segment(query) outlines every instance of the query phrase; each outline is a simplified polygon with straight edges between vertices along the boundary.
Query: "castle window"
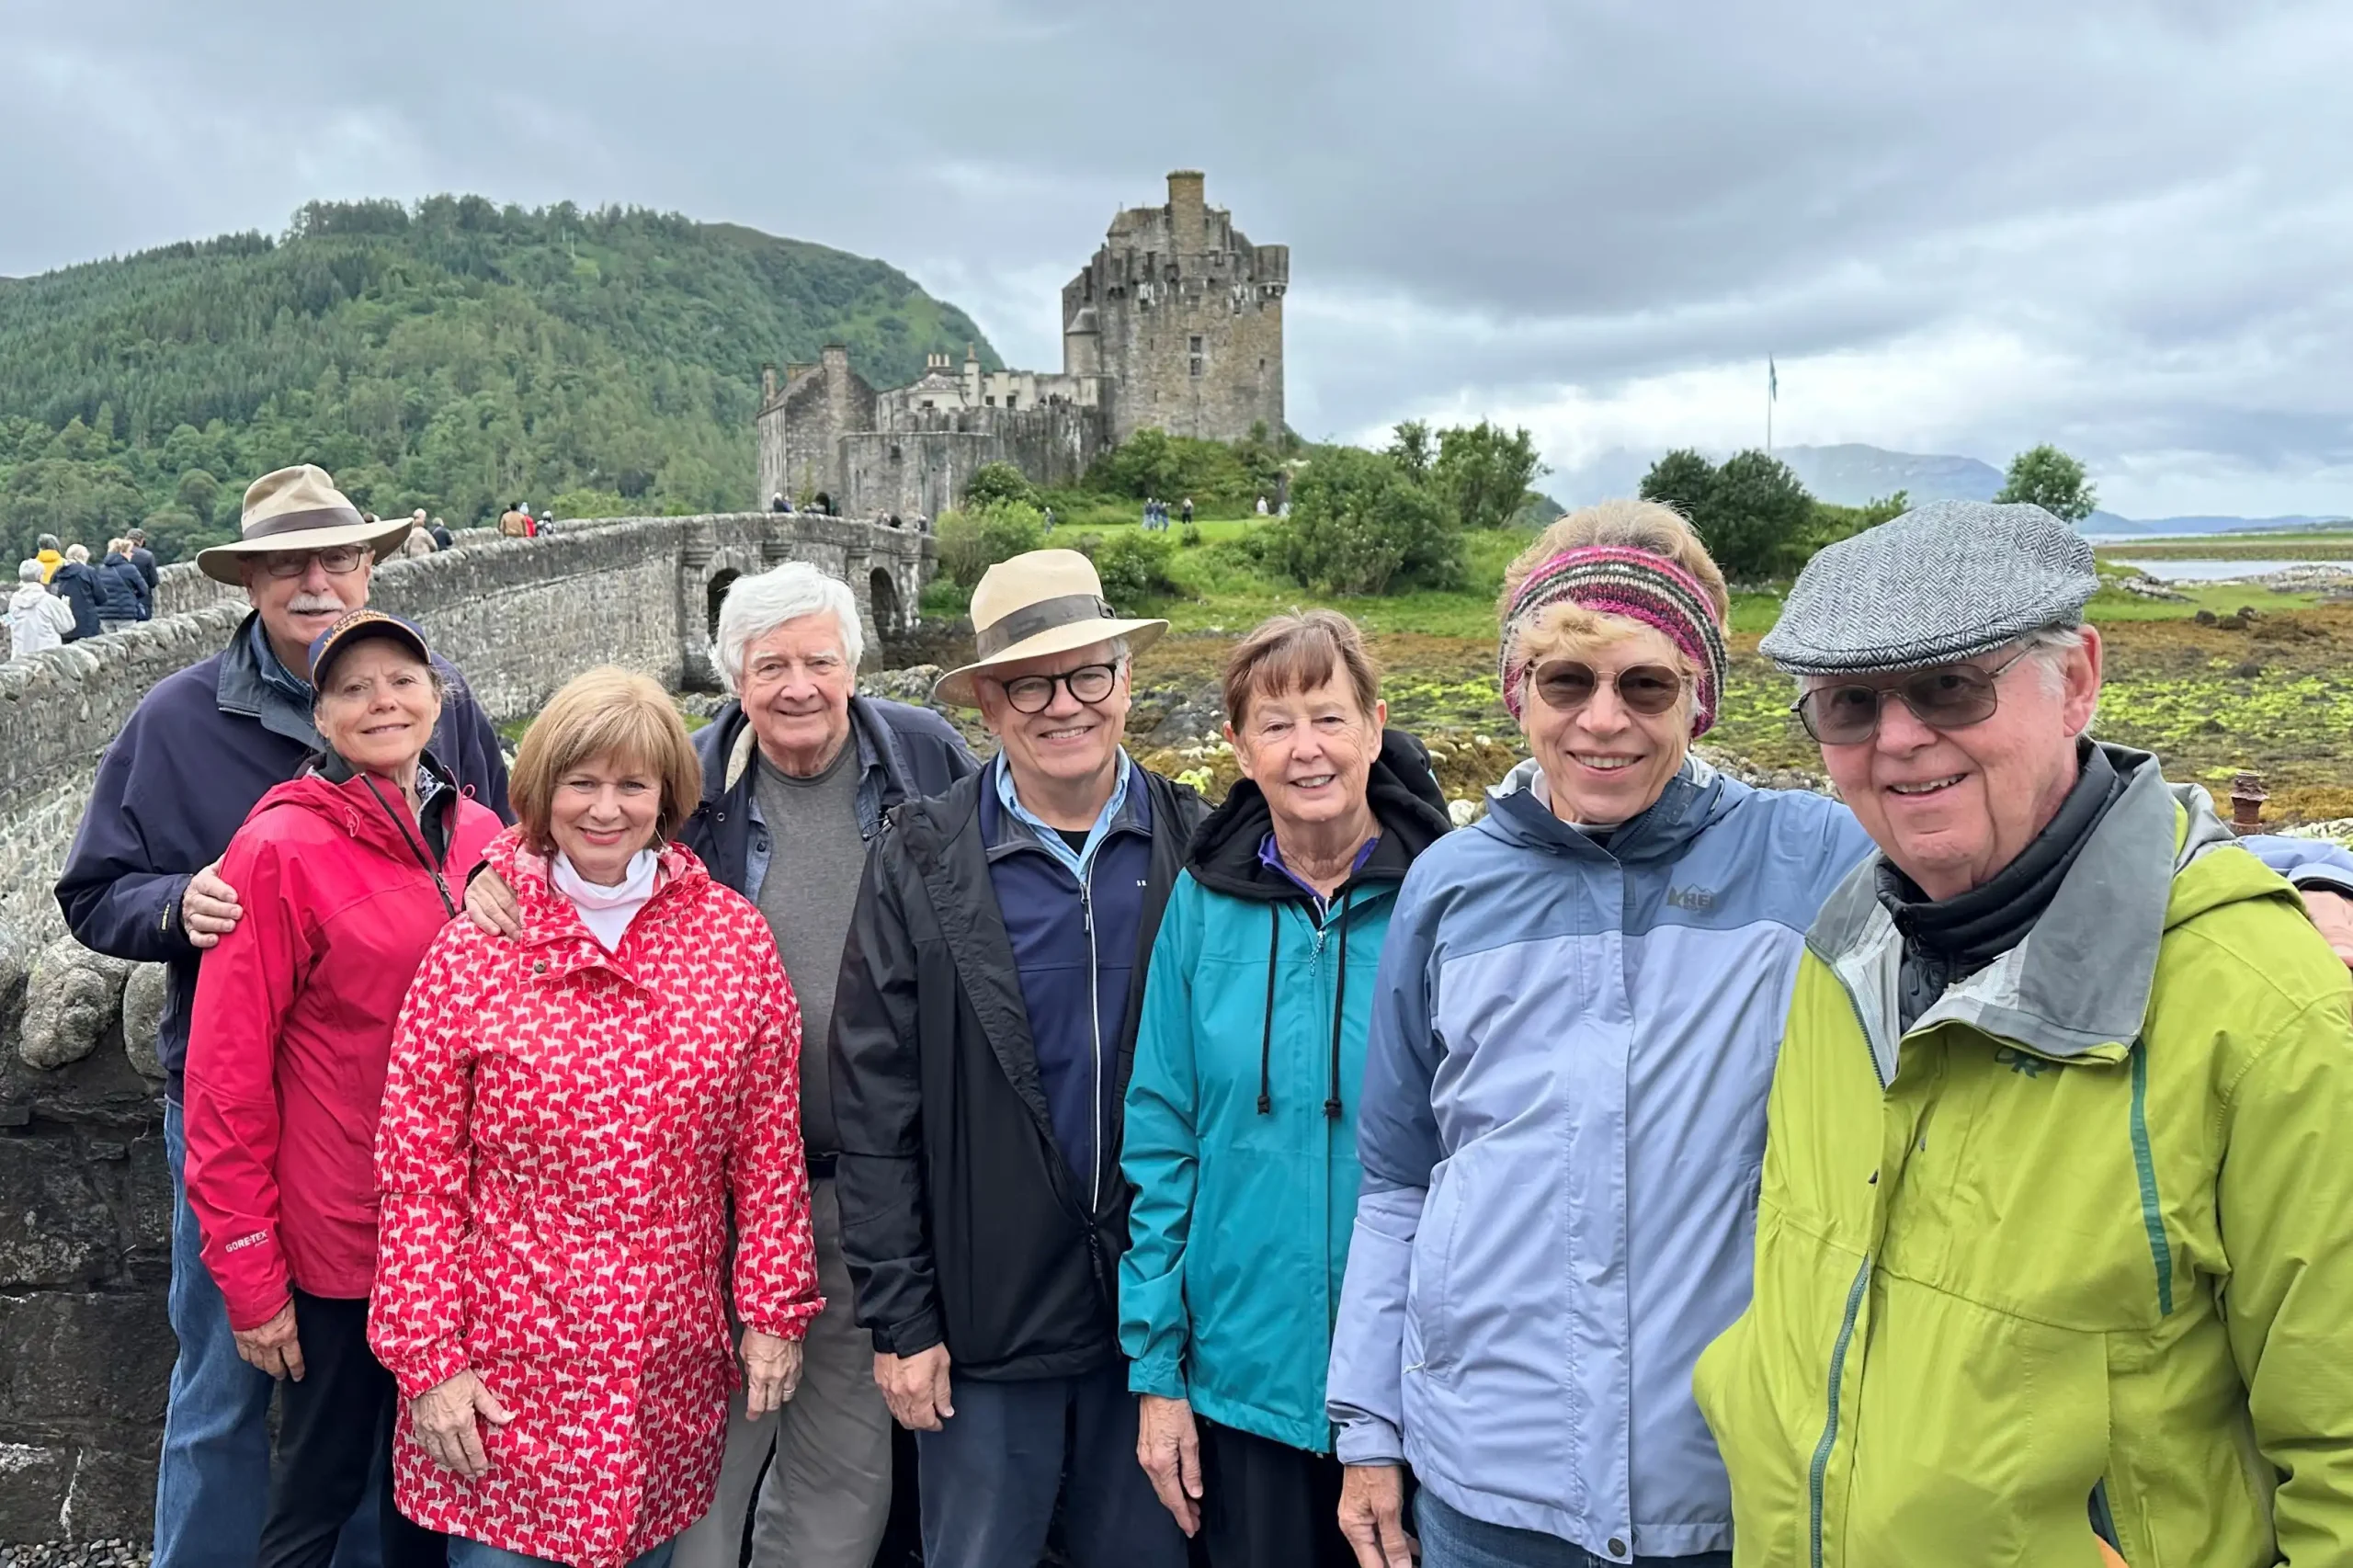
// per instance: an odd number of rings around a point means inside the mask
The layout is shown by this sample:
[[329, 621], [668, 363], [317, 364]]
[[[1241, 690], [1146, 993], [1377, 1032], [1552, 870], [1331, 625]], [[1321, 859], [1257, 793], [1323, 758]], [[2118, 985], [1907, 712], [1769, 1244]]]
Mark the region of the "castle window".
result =
[[921, 407], [926, 410], [934, 409], [937, 405], [935, 401], [930, 399], [926, 399], [922, 401]]
[[1008, 410], [1012, 410], [1017, 406], [1017, 393], [1007, 392], [1004, 406]]
[[996, 406], [997, 401], [995, 395], [990, 395], [985, 398], [985, 403], [987, 406], [993, 407]]
[[1199, 378], [1204, 374], [1205, 358], [1204, 354], [1204, 337], [1195, 335], [1188, 337], [1189, 369], [1191, 377]]

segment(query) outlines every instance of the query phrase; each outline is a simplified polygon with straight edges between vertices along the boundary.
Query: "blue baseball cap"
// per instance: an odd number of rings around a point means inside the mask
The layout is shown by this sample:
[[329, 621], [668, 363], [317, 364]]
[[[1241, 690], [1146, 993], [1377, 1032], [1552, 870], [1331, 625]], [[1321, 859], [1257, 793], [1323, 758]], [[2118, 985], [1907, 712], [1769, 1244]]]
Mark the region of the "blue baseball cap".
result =
[[430, 653], [421, 630], [410, 621], [380, 610], [362, 608], [345, 615], [315, 638], [309, 647], [309, 665], [313, 687], [319, 686], [321, 675], [336, 656], [360, 642], [375, 637], [394, 640], [429, 665]]

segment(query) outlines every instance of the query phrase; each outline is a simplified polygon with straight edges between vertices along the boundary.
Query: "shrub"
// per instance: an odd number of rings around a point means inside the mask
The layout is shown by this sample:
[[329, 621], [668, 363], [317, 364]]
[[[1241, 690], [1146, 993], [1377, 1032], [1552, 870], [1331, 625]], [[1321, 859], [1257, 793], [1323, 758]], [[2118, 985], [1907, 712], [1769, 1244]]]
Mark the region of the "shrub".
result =
[[1788, 576], [1799, 569], [1820, 541], [1816, 504], [1786, 464], [1758, 449], [1740, 451], [1719, 467], [1696, 451], [1678, 449], [1661, 459], [1643, 479], [1641, 496], [1673, 506], [1689, 520], [1725, 576], [1733, 582], [1751, 583]]
[[1039, 505], [1039, 497], [1035, 489], [1020, 470], [1012, 464], [999, 461], [983, 465], [966, 484], [963, 500], [967, 509], [981, 510], [1008, 503], [1035, 506]]
[[1154, 496], [1175, 504], [1188, 496], [1198, 505], [1246, 503], [1275, 489], [1280, 465], [1262, 443], [1233, 445], [1170, 435], [1147, 427], [1097, 460], [1083, 481], [1087, 491], [1138, 500]]
[[1451, 588], [1461, 585], [1467, 574], [1462, 537], [1446, 506], [1387, 456], [1336, 447], [1324, 451], [1305, 468], [1293, 491], [1291, 518], [1264, 529], [1260, 557], [1303, 586], [1319, 593], [1375, 595], [1404, 587]]
[[1036, 508], [1017, 503], [1006, 503], [983, 508], [943, 513], [936, 527], [941, 570], [949, 579], [968, 589], [975, 587], [990, 565], [1043, 546], [1042, 517]]
[[1180, 591], [1168, 572], [1175, 549], [1165, 538], [1131, 530], [1106, 537], [1092, 533], [1081, 536], [1076, 545], [1092, 560], [1102, 581], [1105, 597], [1118, 608], [1129, 609], [1145, 599]]

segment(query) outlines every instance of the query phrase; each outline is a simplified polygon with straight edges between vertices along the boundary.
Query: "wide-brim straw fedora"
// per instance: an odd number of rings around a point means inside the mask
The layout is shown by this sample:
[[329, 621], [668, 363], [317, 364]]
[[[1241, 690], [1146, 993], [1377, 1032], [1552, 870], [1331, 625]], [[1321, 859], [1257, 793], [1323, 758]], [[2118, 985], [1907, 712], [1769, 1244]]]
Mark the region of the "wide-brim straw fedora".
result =
[[1131, 655], [1142, 652], [1169, 629], [1166, 619], [1120, 618], [1103, 597], [1100, 579], [1090, 559], [1074, 550], [1051, 549], [1028, 552], [990, 566], [972, 594], [970, 614], [975, 628], [975, 660], [943, 676], [934, 687], [934, 699], [964, 707], [979, 707], [973, 676], [1018, 662], [1124, 637]]
[[241, 540], [200, 551], [196, 563], [206, 576], [232, 585], [242, 584], [239, 557], [292, 551], [318, 551], [347, 545], [366, 545], [379, 560], [399, 546], [413, 528], [409, 517], [370, 524], [320, 467], [305, 464], [272, 472], [251, 483], [244, 496]]

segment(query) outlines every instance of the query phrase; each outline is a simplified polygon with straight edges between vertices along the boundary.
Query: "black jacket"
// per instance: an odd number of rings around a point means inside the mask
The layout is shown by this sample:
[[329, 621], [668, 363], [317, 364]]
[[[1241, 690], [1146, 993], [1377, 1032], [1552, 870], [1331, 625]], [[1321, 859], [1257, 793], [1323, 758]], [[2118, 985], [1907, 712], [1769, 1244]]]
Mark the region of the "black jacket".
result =
[[51, 592], [68, 602], [74, 616], [74, 629], [64, 640], [70, 642], [97, 636], [101, 630], [100, 621], [106, 597], [106, 588], [96, 569], [85, 563], [69, 561], [57, 567], [50, 582]]
[[[853, 741], [858, 749], [857, 804], [862, 836], [871, 843], [885, 812], [907, 798], [941, 794], [978, 767], [959, 733], [934, 710], [897, 702], [853, 696], [849, 707]], [[756, 741], [740, 703], [731, 700], [693, 738], [702, 766], [703, 795], [678, 835], [722, 884], [756, 900], [760, 889], [753, 869], [765, 866], [770, 847], [767, 827], [757, 819], [756, 772], [751, 765]]]
[[96, 567], [101, 589], [101, 615], [104, 619], [129, 621], [149, 619], [149, 595], [145, 581], [133, 562], [123, 556], [111, 556]]
[[[835, 1110], [842, 1139], [837, 1181], [845, 1251], [856, 1290], [858, 1317], [880, 1350], [905, 1356], [945, 1342], [961, 1375], [1004, 1381], [1080, 1374], [1117, 1358], [1116, 1267], [1126, 1243], [1129, 1192], [1124, 1181], [1107, 1182], [1091, 1214], [1053, 1133], [1006, 927], [995, 896], [978, 808], [994, 775], [984, 768], [937, 799], [908, 801], [890, 815], [870, 855], [837, 989], [831, 1041]], [[1145, 899], [1116, 1072], [1122, 1096], [1132, 1064], [1141, 989], [1162, 912], [1206, 806], [1192, 790], [1139, 769], [1133, 786], [1149, 790], [1152, 830]]]

